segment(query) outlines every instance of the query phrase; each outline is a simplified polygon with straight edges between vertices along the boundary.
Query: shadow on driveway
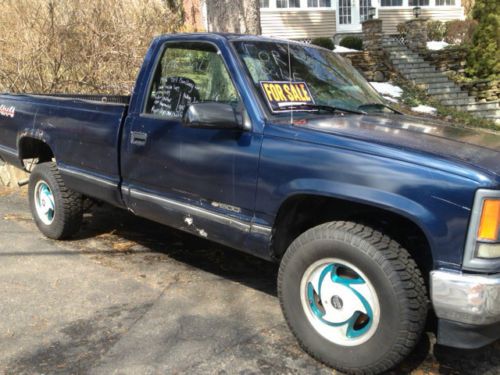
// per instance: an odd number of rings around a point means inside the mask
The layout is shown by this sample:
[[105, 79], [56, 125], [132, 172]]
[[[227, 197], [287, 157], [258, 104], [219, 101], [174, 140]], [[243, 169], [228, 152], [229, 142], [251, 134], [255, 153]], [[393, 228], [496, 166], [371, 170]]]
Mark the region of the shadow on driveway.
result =
[[[278, 265], [257, 258], [223, 246], [162, 225], [135, 216], [125, 211], [108, 206], [96, 207], [92, 210], [92, 218], [86, 221], [84, 228], [79, 235], [80, 239], [90, 238], [105, 233], [114, 232], [114, 234], [127, 240], [138, 243], [151, 251], [165, 254], [178, 261], [217, 275], [240, 283], [271, 295], [276, 296], [276, 284]], [[393, 370], [390, 374], [408, 374], [416, 371], [420, 374], [436, 374], [491, 375], [500, 374], [500, 342], [488, 346], [477, 350], [469, 351], [434, 345], [435, 337], [430, 334], [424, 336], [413, 352], [409, 356], [397, 369]]]
[[[200, 269], [216, 276], [236, 282], [275, 297], [278, 265], [257, 258], [191, 235], [135, 216], [123, 210], [104, 205], [94, 207], [86, 214], [83, 227], [77, 237], [70, 241], [78, 250], [31, 253], [21, 253], [20, 256], [48, 255], [97, 254], [111, 257], [116, 256], [126, 257], [145, 252], [150, 262], [164, 261], [165, 256], [193, 268]], [[479, 350], [465, 351], [434, 345], [435, 339], [431, 333], [423, 337], [417, 347], [403, 363], [389, 374], [442, 374], [489, 375], [500, 374], [500, 342]], [[35, 357], [49, 364], [37, 370], [56, 369], [59, 361], [52, 362], [51, 357], [56, 357], [61, 348], [55, 349], [38, 353]], [[105, 351], [120, 338], [110, 331], [110, 337], [106, 337], [102, 344], [100, 340], [90, 341], [97, 351]], [[109, 243], [108, 250], [94, 249], [90, 246], [77, 246], [93, 239]], [[63, 368], [61, 372], [69, 371], [84, 372], [88, 370], [86, 362], [74, 361], [75, 367]], [[86, 342], [90, 339], [86, 336], [81, 321], [69, 333], [78, 332], [78, 341]], [[29, 363], [33, 363], [33, 354], [24, 362], [18, 362], [17, 370], [29, 369]], [[143, 314], [143, 310], [130, 309], [130, 318], [135, 319], [137, 315]], [[1, 256], [18, 255], [11, 253], [2, 253]], [[113, 246], [119, 245], [120, 251], [113, 250]], [[287, 343], [287, 347], [292, 344], [287, 341], [280, 344]], [[284, 352], [276, 349], [278, 354]], [[99, 356], [96, 351], [96, 361]], [[242, 351], [249, 350], [243, 347]], [[91, 357], [92, 351], [88, 350]]]

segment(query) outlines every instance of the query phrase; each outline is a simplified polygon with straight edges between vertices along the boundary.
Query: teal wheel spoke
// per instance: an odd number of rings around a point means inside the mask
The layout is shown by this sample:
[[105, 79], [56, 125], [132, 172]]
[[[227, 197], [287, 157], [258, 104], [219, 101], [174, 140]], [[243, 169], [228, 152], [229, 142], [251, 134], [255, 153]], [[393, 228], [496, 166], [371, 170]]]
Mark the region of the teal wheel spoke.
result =
[[306, 315], [313, 327], [329, 340], [340, 345], [350, 346], [369, 339], [373, 334], [379, 321], [380, 309], [378, 298], [372, 285], [363, 273], [353, 265], [347, 262], [335, 259], [317, 262], [307, 269], [302, 279], [304, 308]]

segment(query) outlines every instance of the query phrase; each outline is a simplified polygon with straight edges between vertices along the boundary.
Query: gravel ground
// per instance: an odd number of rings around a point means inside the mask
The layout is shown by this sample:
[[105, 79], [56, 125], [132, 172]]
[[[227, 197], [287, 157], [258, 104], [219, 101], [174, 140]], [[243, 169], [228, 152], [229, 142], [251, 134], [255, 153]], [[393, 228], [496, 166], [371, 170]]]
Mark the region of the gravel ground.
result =
[[[95, 208], [85, 218], [84, 228], [75, 240], [64, 242], [57, 242], [46, 239], [37, 231], [27, 208], [26, 190], [14, 191], [0, 190], [0, 374], [163, 374], [167, 373], [230, 374], [336, 374], [303, 353], [285, 326], [276, 295], [276, 266], [252, 257], [135, 217], [123, 211], [106, 206]], [[434, 345], [435, 339], [429, 332], [408, 359], [390, 374], [500, 374], [500, 342], [473, 352], [453, 350]]]

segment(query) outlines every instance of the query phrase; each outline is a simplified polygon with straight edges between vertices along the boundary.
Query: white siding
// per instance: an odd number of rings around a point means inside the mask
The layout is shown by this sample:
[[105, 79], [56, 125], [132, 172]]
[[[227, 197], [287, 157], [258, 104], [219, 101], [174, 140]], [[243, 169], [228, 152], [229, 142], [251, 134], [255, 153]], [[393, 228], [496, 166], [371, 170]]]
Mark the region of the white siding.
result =
[[268, 36], [274, 36], [292, 39], [302, 39], [325, 36], [332, 37], [336, 31], [336, 18], [335, 11], [331, 10], [292, 11], [288, 10], [261, 10], [261, 18], [262, 34]]
[[[384, 7], [380, 7], [378, 11], [378, 18], [383, 21], [382, 25], [384, 34], [397, 34], [397, 25], [407, 20], [413, 19], [414, 17], [412, 8], [404, 8], [400, 9], [396, 8], [384, 9]], [[435, 8], [422, 8], [421, 13], [422, 11], [421, 17], [433, 20], [447, 21], [459, 19], [464, 19], [464, 9], [457, 7], [452, 8], [448, 7], [437, 7]]]

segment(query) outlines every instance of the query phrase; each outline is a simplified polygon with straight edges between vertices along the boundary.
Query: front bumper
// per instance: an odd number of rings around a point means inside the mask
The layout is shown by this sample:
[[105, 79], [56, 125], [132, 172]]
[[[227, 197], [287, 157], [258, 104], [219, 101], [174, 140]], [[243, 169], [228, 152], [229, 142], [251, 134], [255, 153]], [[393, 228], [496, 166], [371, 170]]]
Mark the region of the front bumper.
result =
[[475, 348], [483, 346], [500, 338], [500, 280], [500, 274], [487, 276], [487, 275], [456, 273], [444, 271], [431, 271], [431, 297], [435, 313], [439, 319], [438, 330], [438, 343], [449, 346], [465, 348]]

